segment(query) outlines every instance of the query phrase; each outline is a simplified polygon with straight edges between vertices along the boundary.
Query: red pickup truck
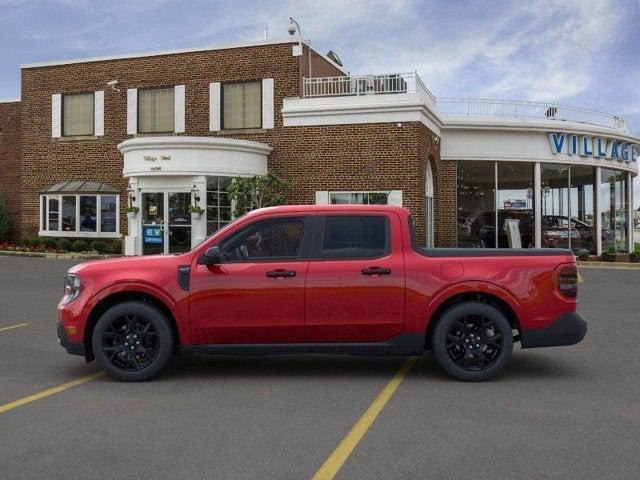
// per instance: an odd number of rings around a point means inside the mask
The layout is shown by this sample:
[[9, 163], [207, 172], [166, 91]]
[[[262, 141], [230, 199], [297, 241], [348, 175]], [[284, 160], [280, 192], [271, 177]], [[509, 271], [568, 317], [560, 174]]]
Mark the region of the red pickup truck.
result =
[[520, 341], [523, 348], [568, 345], [580, 342], [586, 334], [586, 322], [577, 312], [577, 272], [574, 255], [566, 249], [425, 249], [416, 244], [411, 216], [406, 209], [389, 206], [322, 205], [274, 207], [253, 211], [222, 229], [188, 253], [96, 261], [75, 266], [67, 273], [64, 296], [58, 306], [58, 338], [66, 351], [96, 361], [115, 378], [126, 381], [142, 381], [161, 371], [175, 352], [225, 354], [335, 353], [369, 355], [419, 355], [429, 348], [443, 369], [456, 378], [468, 381], [484, 380], [498, 373], [509, 360], [514, 342]]

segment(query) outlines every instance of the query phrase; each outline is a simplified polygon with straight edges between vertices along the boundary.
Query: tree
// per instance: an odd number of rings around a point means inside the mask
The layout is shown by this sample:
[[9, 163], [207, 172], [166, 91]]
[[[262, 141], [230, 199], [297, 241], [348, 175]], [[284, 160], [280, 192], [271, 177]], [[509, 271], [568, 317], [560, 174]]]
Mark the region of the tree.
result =
[[260, 208], [272, 206], [282, 205], [284, 201], [283, 191], [286, 186], [286, 182], [270, 172], [265, 175], [249, 177], [236, 177], [228, 188], [228, 193], [229, 197], [235, 204], [234, 214], [237, 218], [249, 211]]
[[0, 197], [0, 240], [4, 240], [8, 236], [10, 228], [6, 210], [6, 206], [3, 199]]

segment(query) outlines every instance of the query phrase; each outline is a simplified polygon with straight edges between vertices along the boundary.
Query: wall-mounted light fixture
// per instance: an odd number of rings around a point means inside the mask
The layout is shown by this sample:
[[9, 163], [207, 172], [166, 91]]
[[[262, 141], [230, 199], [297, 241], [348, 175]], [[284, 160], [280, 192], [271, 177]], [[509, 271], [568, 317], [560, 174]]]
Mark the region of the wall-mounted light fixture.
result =
[[194, 200], [196, 204], [200, 201], [199, 190], [196, 186], [195, 184], [194, 184], [191, 190], [191, 193]]
[[134, 202], [136, 201], [135, 193], [135, 189], [133, 189], [131, 185], [129, 185], [127, 190], [126, 191], [129, 197], [129, 201], [130, 205]]

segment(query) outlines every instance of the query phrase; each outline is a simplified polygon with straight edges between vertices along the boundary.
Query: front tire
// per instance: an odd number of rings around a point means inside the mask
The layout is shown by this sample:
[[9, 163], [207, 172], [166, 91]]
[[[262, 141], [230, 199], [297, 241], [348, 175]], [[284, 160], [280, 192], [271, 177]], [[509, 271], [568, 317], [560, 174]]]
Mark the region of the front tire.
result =
[[465, 381], [482, 381], [497, 375], [506, 365], [511, 357], [513, 345], [513, 334], [510, 324], [502, 312], [489, 304], [469, 301], [452, 306], [443, 313], [437, 321], [432, 336], [432, 350], [439, 365], [449, 374], [457, 379]]
[[147, 380], [159, 372], [167, 365], [174, 348], [174, 337], [172, 329], [166, 317], [160, 309], [148, 303], [140, 301], [128, 301], [112, 306], [100, 317], [93, 331], [92, 346], [95, 357], [102, 369], [119, 381], [134, 382]]

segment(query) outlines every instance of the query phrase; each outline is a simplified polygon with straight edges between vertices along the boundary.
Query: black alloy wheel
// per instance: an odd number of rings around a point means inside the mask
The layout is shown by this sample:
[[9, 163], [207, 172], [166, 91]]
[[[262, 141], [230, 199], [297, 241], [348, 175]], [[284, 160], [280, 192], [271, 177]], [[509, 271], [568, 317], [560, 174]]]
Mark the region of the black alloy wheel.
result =
[[431, 336], [432, 350], [439, 365], [448, 373], [459, 380], [470, 381], [481, 381], [492, 377], [501, 371], [509, 361], [513, 347], [513, 333], [511, 325], [501, 310], [489, 304], [477, 301], [467, 301], [454, 305], [446, 310], [437, 320]]
[[155, 375], [165, 367], [169, 360], [175, 347], [173, 331], [168, 319], [158, 307], [146, 301], [128, 301], [114, 305], [102, 314], [95, 326], [92, 338], [92, 346], [95, 357], [102, 368], [113, 377], [122, 381], [143, 381]]
[[494, 320], [487, 318], [482, 315], [468, 315], [458, 320], [449, 327], [446, 339], [446, 350], [452, 360], [462, 368], [469, 371], [477, 371], [487, 369], [498, 360], [503, 344], [502, 334], [498, 331]]
[[102, 336], [102, 351], [109, 362], [117, 368], [127, 371], [135, 371], [143, 369], [152, 363], [159, 351], [159, 339], [157, 331], [150, 321], [134, 313], [124, 313], [123, 315], [114, 319], [106, 328]]

